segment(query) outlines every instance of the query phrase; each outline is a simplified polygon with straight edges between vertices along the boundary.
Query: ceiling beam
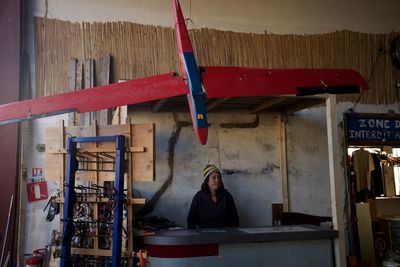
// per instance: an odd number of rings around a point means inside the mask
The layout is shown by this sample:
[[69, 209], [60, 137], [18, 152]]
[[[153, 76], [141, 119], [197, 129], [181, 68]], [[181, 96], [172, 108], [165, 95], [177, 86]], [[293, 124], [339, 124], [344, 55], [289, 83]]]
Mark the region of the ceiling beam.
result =
[[286, 98], [278, 97], [273, 97], [269, 98], [257, 105], [250, 109], [250, 113], [256, 113], [268, 108], [274, 105], [284, 101], [285, 99]]
[[321, 105], [325, 103], [325, 100], [321, 98], [315, 99], [307, 98], [309, 99], [303, 99], [283, 109], [283, 111], [285, 114], [289, 114], [305, 109], [316, 106]]
[[160, 110], [162, 107], [167, 101], [167, 99], [162, 99], [160, 100], [159, 100], [155, 103], [153, 104], [151, 108], [152, 112], [156, 112]]
[[219, 98], [215, 99], [208, 103], [206, 107], [206, 111], [210, 111], [215, 108], [219, 105], [227, 101], [230, 98]]

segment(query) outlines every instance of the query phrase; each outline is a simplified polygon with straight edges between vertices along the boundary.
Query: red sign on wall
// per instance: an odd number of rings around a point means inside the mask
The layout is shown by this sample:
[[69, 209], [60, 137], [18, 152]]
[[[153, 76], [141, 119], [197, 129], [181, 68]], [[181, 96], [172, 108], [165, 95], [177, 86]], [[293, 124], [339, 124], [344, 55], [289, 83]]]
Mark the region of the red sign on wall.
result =
[[28, 202], [36, 201], [40, 200], [44, 200], [48, 198], [48, 194], [47, 183], [46, 181], [41, 181], [39, 182], [27, 183], [27, 192]]
[[34, 177], [38, 177], [43, 176], [43, 169], [41, 168], [32, 168], [32, 176]]

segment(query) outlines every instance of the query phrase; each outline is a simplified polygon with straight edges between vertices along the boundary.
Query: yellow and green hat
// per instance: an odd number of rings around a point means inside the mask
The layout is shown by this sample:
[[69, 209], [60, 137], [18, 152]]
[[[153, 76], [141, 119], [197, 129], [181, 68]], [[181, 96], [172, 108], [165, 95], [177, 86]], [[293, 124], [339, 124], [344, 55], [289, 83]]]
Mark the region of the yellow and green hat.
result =
[[205, 180], [209, 175], [210, 175], [215, 172], [219, 173], [221, 176], [221, 172], [215, 165], [211, 164], [208, 164], [203, 170], [203, 175]]

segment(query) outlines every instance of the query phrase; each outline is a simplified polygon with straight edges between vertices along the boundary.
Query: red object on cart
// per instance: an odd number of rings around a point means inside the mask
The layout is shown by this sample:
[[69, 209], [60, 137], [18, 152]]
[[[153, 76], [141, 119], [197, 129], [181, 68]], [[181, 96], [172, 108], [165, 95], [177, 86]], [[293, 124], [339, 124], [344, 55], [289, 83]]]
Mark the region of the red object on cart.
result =
[[44, 259], [46, 253], [46, 249], [38, 249], [34, 251], [32, 256], [26, 259], [25, 263], [25, 267], [42, 267]]

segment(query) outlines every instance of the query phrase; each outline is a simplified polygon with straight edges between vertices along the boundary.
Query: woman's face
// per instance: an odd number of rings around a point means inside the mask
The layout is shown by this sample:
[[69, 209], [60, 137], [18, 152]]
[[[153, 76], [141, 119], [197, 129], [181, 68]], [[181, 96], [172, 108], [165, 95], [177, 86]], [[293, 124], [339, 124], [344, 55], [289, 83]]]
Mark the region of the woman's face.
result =
[[221, 185], [221, 177], [219, 173], [215, 172], [209, 176], [208, 185], [209, 188], [211, 192], [212, 191], [218, 190]]

